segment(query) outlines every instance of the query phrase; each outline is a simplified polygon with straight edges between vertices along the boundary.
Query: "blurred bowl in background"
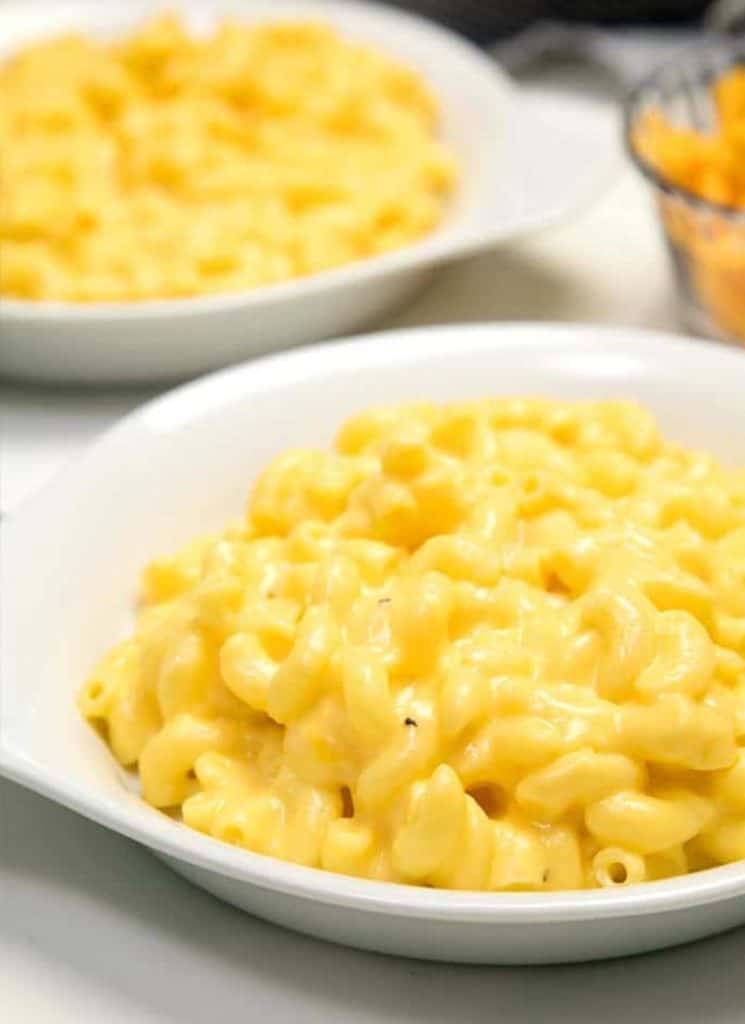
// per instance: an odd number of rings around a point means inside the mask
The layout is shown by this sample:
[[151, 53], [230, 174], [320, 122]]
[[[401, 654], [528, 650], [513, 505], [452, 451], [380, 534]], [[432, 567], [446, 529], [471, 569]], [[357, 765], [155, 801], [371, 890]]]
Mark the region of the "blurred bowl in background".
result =
[[181, 379], [261, 354], [358, 330], [412, 295], [438, 265], [497, 246], [554, 222], [594, 196], [608, 181], [616, 162], [616, 149], [603, 145], [605, 120], [558, 100], [539, 104], [521, 95], [493, 60], [465, 40], [421, 18], [379, 4], [337, 0], [227, 0], [130, 0], [125, 4], [0, 2], [0, 60], [37, 38], [74, 30], [100, 38], [115, 37], [164, 7], [178, 11], [192, 30], [199, 33], [226, 15], [248, 22], [302, 16], [331, 23], [346, 37], [367, 42], [415, 69], [428, 83], [441, 107], [441, 138], [459, 160], [460, 178], [443, 223], [433, 233], [399, 250], [308, 276], [233, 294], [135, 302], [69, 303], [4, 299], [0, 306], [0, 372], [6, 376], [89, 383], [139, 382]]
[[[625, 113], [625, 138], [627, 151], [650, 185], [671, 259], [682, 319], [693, 330], [724, 341], [745, 344], [745, 204], [708, 198], [672, 180], [650, 153], [649, 134], [650, 118], [675, 130], [690, 131], [709, 138], [716, 129], [719, 117], [713, 87], [729, 71], [745, 65], [745, 38], [728, 44], [709, 45], [705, 50], [660, 68], [636, 87], [627, 99]], [[668, 141], [667, 163], [675, 159], [673, 139]]]

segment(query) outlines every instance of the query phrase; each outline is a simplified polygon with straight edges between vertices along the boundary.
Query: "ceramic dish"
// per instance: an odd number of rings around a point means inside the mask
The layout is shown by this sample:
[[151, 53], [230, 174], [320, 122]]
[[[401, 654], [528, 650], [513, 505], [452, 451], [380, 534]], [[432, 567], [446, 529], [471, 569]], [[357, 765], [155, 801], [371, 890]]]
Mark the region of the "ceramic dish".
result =
[[745, 863], [624, 889], [542, 894], [463, 893], [372, 882], [310, 869], [236, 849], [194, 832], [148, 806], [76, 709], [75, 694], [98, 654], [126, 631], [131, 621], [138, 568], [150, 557], [239, 514], [254, 474], [276, 453], [294, 444], [327, 443], [339, 422], [358, 408], [415, 397], [442, 399], [490, 394], [535, 393], [565, 397], [635, 397], [655, 411], [667, 436], [711, 450], [728, 461], [745, 461], [745, 423], [741, 413], [745, 374], [745, 355], [706, 344], [630, 329], [534, 325], [481, 325], [408, 331], [287, 354], [218, 373], [151, 402], [103, 436], [86, 455], [3, 525], [0, 773], [152, 848], [181, 874], [231, 903], [288, 927], [354, 946], [423, 958], [490, 963], [528, 963], [582, 960], [639, 952], [689, 940], [745, 922]]
[[182, 378], [256, 354], [334, 336], [372, 320], [413, 293], [437, 264], [511, 239], [551, 222], [592, 194], [607, 177], [609, 161], [586, 119], [557, 103], [546, 109], [520, 98], [492, 60], [462, 39], [419, 18], [373, 4], [327, 0], [247, 0], [202, 2], [137, 0], [126, 5], [5, 3], [0, 10], [0, 58], [35, 38], [74, 29], [102, 36], [119, 34], [163, 6], [180, 9], [195, 31], [230, 12], [250, 21], [287, 17], [324, 18], [349, 37], [366, 41], [417, 69], [431, 85], [442, 110], [442, 137], [461, 163], [461, 176], [443, 224], [429, 236], [396, 252], [309, 277], [236, 294], [149, 302], [84, 305], [3, 299], [0, 311], [0, 370], [6, 374], [51, 380], [137, 381]]

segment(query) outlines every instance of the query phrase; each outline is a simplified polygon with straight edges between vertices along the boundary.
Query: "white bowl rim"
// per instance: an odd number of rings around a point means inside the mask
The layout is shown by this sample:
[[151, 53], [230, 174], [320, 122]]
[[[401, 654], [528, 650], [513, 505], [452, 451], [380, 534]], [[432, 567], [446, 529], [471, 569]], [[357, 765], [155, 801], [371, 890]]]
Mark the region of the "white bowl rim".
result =
[[[648, 882], [627, 888], [543, 893], [461, 892], [366, 880], [302, 866], [233, 847], [195, 832], [142, 803], [114, 808], [79, 785], [61, 778], [4, 743], [0, 720], [0, 773], [70, 808], [169, 857], [257, 887], [328, 905], [414, 919], [505, 924], [532, 921], [545, 923], [635, 916], [688, 910], [692, 907], [745, 897], [745, 861], [661, 881]], [[22, 534], [25, 516], [53, 501], [56, 492], [63, 493], [86, 481], [89, 464], [105, 453], [110, 441], [150, 418], [160, 421], [172, 415], [174, 426], [186, 418], [184, 410], [197, 395], [194, 416], [243, 390], [224, 387], [232, 377], [235, 385], [259, 375], [275, 378], [283, 368], [288, 381], [305, 371], [346, 367], [370, 368], [417, 350], [465, 351], [464, 333], [478, 350], [479, 335], [485, 346], [502, 348], [549, 349], [564, 353], [591, 341], [601, 351], [603, 342], [616, 349], [621, 338], [625, 347], [621, 354], [649, 358], [652, 347], [663, 346], [666, 362], [681, 365], [715, 364], [725, 373], [745, 376], [745, 354], [701, 339], [629, 327], [523, 321], [518, 323], [474, 323], [400, 329], [278, 354], [209, 374], [179, 387], [141, 406], [107, 431], [84, 454], [14, 512], [1, 528], [7, 544], [11, 534]], [[406, 345], [380, 345], [381, 339], [406, 340]]]
[[[456, 227], [446, 232], [438, 228], [423, 237], [390, 252], [357, 260], [329, 269], [241, 291], [180, 297], [94, 302], [76, 302], [64, 300], [29, 300], [3, 296], [0, 317], [10, 319], [64, 319], [69, 322], [100, 320], [136, 320], [143, 317], [159, 318], [188, 315], [201, 315], [282, 302], [312, 294], [323, 294], [359, 280], [370, 281], [388, 276], [404, 269], [422, 268], [488, 247], [495, 241], [508, 241], [513, 232], [509, 230], [468, 230]], [[308, 17], [319, 16], [324, 9], [331, 15], [350, 7], [390, 25], [393, 32], [398, 24], [420, 34], [423, 44], [428, 38], [457, 52], [471, 65], [472, 73], [500, 89], [510, 100], [510, 106], [519, 104], [519, 97], [508, 76], [486, 52], [453, 31], [422, 16], [406, 10], [387, 6], [377, 0], [312, 0]], [[5, 19], [28, 16], [40, 19], [49, 0], [43, 0], [29, 9], [23, 0], [7, 0], [0, 7], [0, 28]], [[77, 12], [93, 11], [99, 7], [95, 0], [67, 0], [52, 6], [56, 13], [66, 9]], [[173, 9], [186, 10], [196, 7], [195, 0], [174, 0]], [[139, 6], [144, 9], [151, 5], [140, 0]], [[165, 1], [154, 9], [170, 7]], [[244, 13], [251, 13], [249, 0]]]

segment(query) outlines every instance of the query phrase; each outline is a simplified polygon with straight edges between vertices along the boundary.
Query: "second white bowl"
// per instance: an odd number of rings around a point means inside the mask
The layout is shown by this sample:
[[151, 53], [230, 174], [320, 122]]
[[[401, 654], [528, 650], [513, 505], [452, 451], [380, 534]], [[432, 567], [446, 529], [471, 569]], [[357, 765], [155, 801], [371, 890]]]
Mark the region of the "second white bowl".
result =
[[[257, 354], [338, 335], [368, 323], [412, 294], [437, 264], [483, 249], [547, 224], [579, 204], [607, 177], [608, 161], [597, 156], [597, 138], [559, 105], [547, 113], [519, 96], [492, 60], [459, 37], [422, 19], [383, 6], [346, 0], [213, 0], [207, 5], [190, 0], [170, 0], [195, 31], [229, 13], [249, 21], [297, 17], [326, 19], [346, 36], [366, 41], [417, 69], [432, 87], [442, 110], [442, 137], [460, 161], [461, 177], [445, 223], [429, 236], [398, 251], [304, 278], [231, 295], [132, 303], [78, 304], [4, 299], [0, 306], [0, 369], [4, 374], [56, 381], [144, 381], [183, 378]], [[0, 59], [33, 39], [71, 29], [103, 37], [122, 33], [164, 5], [162, 0], [140, 0], [124, 5], [84, 3], [25, 4], [18, 0], [0, 7]]]
[[228, 370], [179, 389], [147, 405], [107, 433], [79, 462], [2, 526], [0, 686], [0, 772], [153, 849], [188, 879], [254, 914], [320, 937], [369, 949], [424, 958], [491, 963], [531, 963], [579, 960], [633, 953], [683, 942], [745, 922], [745, 862], [623, 889], [544, 893], [460, 892], [367, 881], [292, 864], [232, 847], [189, 829], [144, 802], [75, 706], [77, 688], [100, 654], [130, 628], [138, 568], [150, 558], [241, 513], [251, 480], [276, 452], [298, 445], [326, 445], [343, 418], [365, 407], [415, 398], [442, 400], [492, 394], [546, 394], [565, 398], [636, 397], [658, 414], [664, 433], [686, 445], [710, 449], [727, 461], [745, 461], [745, 420], [742, 415], [745, 356], [719, 347], [641, 331], [527, 324], [456, 327], [401, 332], [295, 352]]

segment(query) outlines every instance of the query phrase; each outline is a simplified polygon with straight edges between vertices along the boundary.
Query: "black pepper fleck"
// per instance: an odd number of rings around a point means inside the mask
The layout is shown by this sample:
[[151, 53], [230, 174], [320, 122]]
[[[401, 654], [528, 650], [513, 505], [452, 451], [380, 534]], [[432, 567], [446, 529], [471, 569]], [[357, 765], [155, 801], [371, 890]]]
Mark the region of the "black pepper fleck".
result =
[[406, 717], [403, 723], [407, 726], [411, 726], [418, 727], [418, 724], [415, 719], [414, 719], [410, 717]]

